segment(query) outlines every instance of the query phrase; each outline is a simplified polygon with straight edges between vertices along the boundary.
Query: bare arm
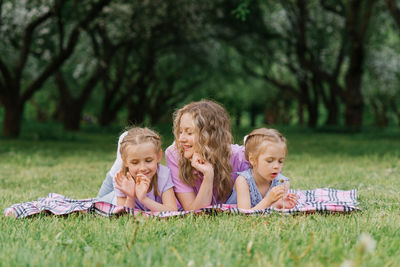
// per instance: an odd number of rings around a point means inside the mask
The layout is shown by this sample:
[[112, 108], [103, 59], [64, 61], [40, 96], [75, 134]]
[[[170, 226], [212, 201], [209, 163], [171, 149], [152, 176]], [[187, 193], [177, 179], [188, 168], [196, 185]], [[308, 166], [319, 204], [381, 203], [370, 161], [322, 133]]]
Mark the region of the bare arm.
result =
[[208, 180], [204, 179], [201, 185], [197, 195], [193, 192], [183, 193], [176, 193], [177, 197], [181, 204], [184, 210], [194, 210], [198, 209], [203, 208], [210, 205], [212, 201], [213, 187], [213, 180]]
[[275, 202], [280, 199], [284, 192], [283, 186], [277, 186], [271, 189], [267, 196], [260, 201], [257, 205], [252, 208], [251, 209], [250, 189], [248, 184], [245, 178], [239, 175], [235, 183], [235, 189], [237, 193], [237, 204], [238, 208], [245, 209], [254, 210], [261, 209], [265, 209], [271, 206]]
[[237, 207], [241, 209], [250, 209], [251, 207], [250, 191], [249, 186], [246, 180], [243, 176], [238, 176], [235, 183], [235, 189], [237, 193]]
[[271, 205], [280, 200], [284, 194], [285, 190], [283, 186], [281, 185], [279, 185], [272, 188], [265, 198], [262, 199], [256, 206], [252, 208], [252, 210], [263, 209], [265, 209], [271, 207]]
[[203, 208], [211, 204], [212, 200], [213, 192], [214, 172], [214, 168], [210, 163], [203, 159], [195, 152], [192, 158], [191, 163], [192, 167], [203, 174], [203, 180], [198, 191], [197, 196], [194, 192], [186, 193], [178, 193], [177, 195], [180, 202], [185, 210], [194, 210], [198, 209]]
[[146, 196], [143, 200], [138, 200], [145, 206], [152, 211], [177, 211], [177, 207], [176, 198], [174, 193], [173, 188], [169, 188], [168, 190], [164, 191], [161, 197], [162, 197], [162, 204], [159, 203], [151, 199]]

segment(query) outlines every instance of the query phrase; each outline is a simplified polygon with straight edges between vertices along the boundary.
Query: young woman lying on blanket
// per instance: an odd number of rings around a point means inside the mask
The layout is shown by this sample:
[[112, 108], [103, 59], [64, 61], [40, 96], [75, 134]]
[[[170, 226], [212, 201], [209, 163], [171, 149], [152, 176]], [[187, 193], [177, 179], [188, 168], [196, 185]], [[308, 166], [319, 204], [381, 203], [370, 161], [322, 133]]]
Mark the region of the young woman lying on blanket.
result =
[[277, 130], [264, 128], [253, 130], [245, 139], [245, 154], [246, 158], [250, 163], [251, 167], [245, 171], [239, 172], [239, 176], [236, 180], [232, 194], [227, 201], [228, 204], [237, 204], [238, 208], [247, 209], [265, 209], [271, 206], [280, 209], [285, 208], [290, 209], [296, 206], [297, 200], [297, 195], [290, 193], [288, 195], [289, 183], [289, 179], [281, 174], [287, 151], [286, 139]]
[[119, 170], [114, 176], [113, 183], [117, 205], [149, 211], [177, 211], [177, 203], [173, 188], [173, 184], [170, 171], [167, 167], [160, 164], [162, 153], [160, 137], [153, 131], [147, 128], [132, 128], [121, 135], [122, 140], [119, 144], [119, 149], [121, 160], [115, 163], [113, 167], [115, 172]]
[[[249, 166], [244, 154], [244, 147], [232, 144], [232, 139], [229, 116], [225, 109], [219, 104], [215, 102], [207, 100], [189, 103], [176, 112], [174, 116], [174, 128], [175, 142], [167, 148], [165, 153], [167, 165], [170, 169], [174, 185], [174, 189], [177, 197], [184, 210], [194, 210], [218, 203], [225, 203], [232, 191], [233, 185], [237, 177], [237, 172], [246, 170]], [[112, 183], [113, 178], [119, 170], [120, 154], [117, 152], [117, 159], [107, 176], [99, 192], [98, 197], [103, 197], [113, 190]], [[121, 135], [119, 142], [123, 139]]]
[[174, 127], [175, 143], [167, 148], [165, 154], [167, 165], [170, 168], [174, 184], [174, 189], [177, 197], [184, 210], [194, 210], [206, 207], [212, 204], [225, 203], [232, 191], [233, 185], [237, 176], [237, 172], [246, 170], [249, 166], [244, 156], [244, 151], [243, 147], [236, 145], [232, 145], [232, 138], [229, 115], [221, 105], [215, 102], [207, 100], [197, 101], [186, 105], [174, 114]]

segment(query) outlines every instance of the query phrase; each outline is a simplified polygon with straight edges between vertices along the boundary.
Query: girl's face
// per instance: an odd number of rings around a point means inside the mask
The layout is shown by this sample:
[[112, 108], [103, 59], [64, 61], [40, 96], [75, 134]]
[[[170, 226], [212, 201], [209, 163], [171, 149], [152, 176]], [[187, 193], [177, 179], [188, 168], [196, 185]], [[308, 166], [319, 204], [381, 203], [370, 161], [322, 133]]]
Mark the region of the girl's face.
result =
[[154, 144], [150, 142], [140, 144], [136, 145], [129, 145], [126, 150], [126, 158], [122, 158], [124, 162], [125, 166], [127, 166], [131, 175], [136, 178], [138, 174], [142, 174], [151, 179], [157, 172], [158, 163], [161, 161], [162, 154], [162, 150], [158, 151], [157, 150]]
[[265, 148], [259, 156], [255, 159], [249, 152], [249, 160], [253, 168], [254, 175], [267, 181], [271, 181], [277, 177], [277, 176], [282, 170], [286, 154], [286, 147], [284, 144], [267, 142], [267, 143], [262, 144]]
[[193, 117], [190, 113], [184, 113], [181, 118], [180, 120], [178, 141], [183, 148], [184, 152], [184, 157], [188, 159], [191, 159], [193, 155], [196, 150], [196, 146], [198, 138], [198, 136], [195, 125]]

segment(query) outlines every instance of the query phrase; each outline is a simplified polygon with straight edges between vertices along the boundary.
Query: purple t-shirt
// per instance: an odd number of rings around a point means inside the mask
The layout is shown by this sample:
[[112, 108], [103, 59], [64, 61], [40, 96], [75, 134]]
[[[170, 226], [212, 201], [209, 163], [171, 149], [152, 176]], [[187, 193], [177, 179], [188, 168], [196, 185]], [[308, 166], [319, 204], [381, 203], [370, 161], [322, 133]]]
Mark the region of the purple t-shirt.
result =
[[[179, 171], [178, 162], [181, 156], [180, 155], [176, 148], [175, 142], [166, 149], [165, 154], [166, 162], [171, 172], [172, 178], [174, 185], [174, 191], [177, 193], [182, 193], [195, 192], [196, 194], [199, 190], [203, 180], [202, 174], [198, 173], [197, 176], [198, 177], [195, 181], [195, 186], [193, 187], [180, 180], [179, 175]], [[249, 164], [245, 158], [244, 151], [244, 147], [242, 146], [231, 144], [231, 152], [230, 163], [232, 167], [232, 171], [231, 176], [233, 183], [233, 185], [238, 175], [237, 173], [245, 170], [249, 168]], [[214, 199], [218, 199], [215, 193], [214, 191]]]
[[[157, 173], [158, 181], [157, 179], [157, 184], [159, 196], [155, 196], [154, 192], [154, 188], [149, 192], [147, 193], [147, 197], [161, 204], [162, 204], [162, 199], [161, 197], [163, 193], [164, 192], [174, 186], [172, 179], [171, 173], [169, 168], [161, 164], [158, 165]], [[135, 207], [136, 209], [140, 209], [145, 211], [149, 211], [136, 197], [135, 202]], [[115, 188], [116, 183], [115, 178], [114, 176], [113, 178], [113, 183], [115, 194], [118, 197], [126, 197], [126, 195], [124, 194], [119, 190]]]

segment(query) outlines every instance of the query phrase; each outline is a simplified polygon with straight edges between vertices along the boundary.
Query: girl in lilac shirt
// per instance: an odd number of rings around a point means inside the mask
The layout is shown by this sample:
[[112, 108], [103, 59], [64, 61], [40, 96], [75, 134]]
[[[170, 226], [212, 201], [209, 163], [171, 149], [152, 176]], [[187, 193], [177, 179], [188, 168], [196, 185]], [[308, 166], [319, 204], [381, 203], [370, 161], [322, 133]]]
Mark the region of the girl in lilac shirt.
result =
[[174, 128], [175, 142], [167, 148], [165, 154], [167, 165], [171, 171], [175, 192], [178, 199], [185, 210], [193, 210], [205, 207], [211, 204], [224, 203], [230, 195], [238, 172], [248, 169], [249, 165], [245, 158], [243, 147], [236, 145], [232, 145], [232, 138], [230, 126], [230, 119], [225, 109], [217, 103], [208, 100], [196, 101], [185, 106], [176, 112], [174, 116]]
[[173, 184], [170, 172], [168, 168], [160, 164], [162, 154], [160, 137], [153, 131], [147, 128], [132, 128], [121, 135], [120, 152], [120, 163], [119, 167], [120, 171], [114, 176], [113, 183], [115, 193], [117, 200], [117, 205], [149, 211], [166, 211], [177, 210], [177, 205], [175, 195], [173, 191]]

